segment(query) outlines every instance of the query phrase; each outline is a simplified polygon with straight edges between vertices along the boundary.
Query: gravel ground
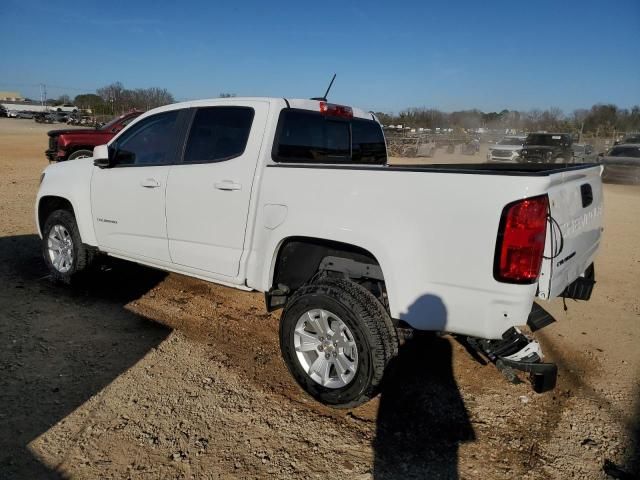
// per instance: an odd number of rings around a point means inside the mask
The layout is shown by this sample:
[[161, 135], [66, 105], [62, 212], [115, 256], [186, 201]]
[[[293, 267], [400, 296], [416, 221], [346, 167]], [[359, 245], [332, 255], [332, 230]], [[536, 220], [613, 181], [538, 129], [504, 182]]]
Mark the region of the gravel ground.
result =
[[537, 396], [525, 384], [509, 385], [492, 366], [478, 364], [452, 337], [423, 335], [405, 344], [384, 382], [382, 394], [372, 402], [353, 410], [331, 410], [315, 403], [295, 386], [280, 358], [277, 339], [278, 312], [265, 314], [262, 296], [111, 260], [84, 285], [73, 288], [58, 287], [48, 281], [33, 223], [33, 202], [44, 160], [47, 127], [28, 120], [0, 119], [0, 458], [0, 479], [50, 478], [325, 478], [329, 476], [357, 479], [416, 478], [508, 479], [633, 478], [639, 473], [638, 438], [640, 427], [640, 295], [640, 187], [606, 185], [606, 233], [596, 270], [599, 283], [590, 303], [569, 302], [566, 313], [560, 301], [543, 304], [558, 320], [538, 334], [548, 357], [560, 364], [559, 384], [555, 391]]

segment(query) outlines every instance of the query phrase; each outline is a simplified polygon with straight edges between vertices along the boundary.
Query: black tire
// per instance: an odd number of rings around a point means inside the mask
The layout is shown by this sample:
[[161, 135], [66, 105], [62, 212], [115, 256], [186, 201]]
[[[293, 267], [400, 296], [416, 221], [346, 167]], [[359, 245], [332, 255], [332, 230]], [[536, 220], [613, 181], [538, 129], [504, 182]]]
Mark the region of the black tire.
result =
[[[56, 282], [70, 284], [88, 270], [92, 263], [94, 258], [94, 251], [82, 243], [82, 242], [74, 215], [68, 210], [60, 209], [52, 212], [46, 219], [42, 233], [43, 234], [42, 247], [44, 260], [49, 270], [51, 279]], [[71, 265], [68, 271], [62, 271], [54, 265], [49, 248], [49, 236], [51, 232], [57, 226], [61, 226], [70, 234], [72, 255]]]
[[[387, 364], [398, 353], [398, 343], [396, 331], [386, 310], [373, 294], [360, 285], [345, 279], [334, 279], [326, 277], [314, 283], [301, 287], [287, 302], [282, 315], [280, 325], [280, 346], [285, 363], [297, 383], [313, 398], [327, 405], [339, 408], [351, 408], [366, 402], [377, 395]], [[306, 312], [313, 309], [324, 309], [338, 316], [350, 330], [358, 350], [358, 365], [354, 376], [348, 384], [339, 388], [328, 388], [315, 381], [303, 368], [298, 359], [294, 344], [294, 331], [298, 320]]]
[[80, 158], [86, 158], [91, 157], [93, 156], [93, 152], [92, 150], [82, 149], [83, 150], [78, 150], [72, 153], [68, 158], [68, 160], [72, 160]]

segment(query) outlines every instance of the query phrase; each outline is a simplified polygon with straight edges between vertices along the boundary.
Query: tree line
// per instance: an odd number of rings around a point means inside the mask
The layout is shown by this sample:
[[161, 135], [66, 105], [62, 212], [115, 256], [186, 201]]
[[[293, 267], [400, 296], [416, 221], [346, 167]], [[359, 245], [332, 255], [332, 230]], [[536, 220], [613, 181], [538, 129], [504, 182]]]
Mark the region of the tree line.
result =
[[[66, 104], [72, 104], [81, 109], [90, 110], [96, 115], [113, 114], [120, 114], [132, 110], [148, 110], [176, 102], [175, 97], [167, 89], [156, 87], [146, 88], [128, 89], [120, 82], [116, 82], [97, 89], [95, 93], [88, 93], [77, 95], [73, 100], [67, 95], [62, 95], [56, 99], [51, 99], [46, 102], [54, 106]], [[236, 97], [235, 93], [225, 93], [218, 94], [220, 98], [227, 98]]]
[[[144, 88], [128, 89], [120, 82], [116, 82], [101, 88], [97, 88], [96, 93], [87, 93], [78, 95], [73, 99], [72, 103], [76, 106], [82, 109], [90, 109], [93, 113], [98, 115], [105, 114], [120, 114], [127, 111], [134, 110], [141, 110], [145, 111], [156, 107], [176, 102], [174, 97], [167, 89], [158, 87]], [[71, 99], [67, 96], [63, 95], [56, 100], [55, 104], [71, 103]]]
[[482, 127], [492, 129], [515, 129], [523, 131], [540, 131], [538, 130], [588, 133], [596, 135], [611, 135], [617, 132], [631, 132], [640, 131], [640, 106], [636, 105], [629, 109], [620, 108], [612, 104], [597, 104], [588, 109], [577, 109], [567, 115], [560, 108], [552, 108], [545, 110], [536, 109], [528, 111], [505, 110], [486, 113], [476, 109], [451, 112], [444, 112], [437, 109], [424, 108], [409, 108], [397, 114], [390, 114], [382, 112], [375, 113], [383, 125], [401, 125], [414, 128], [449, 128], [474, 129]]
[[[534, 109], [529, 111], [505, 110], [498, 112], [483, 112], [477, 109], [448, 112], [426, 107], [409, 108], [397, 114], [378, 112], [376, 114], [383, 125], [401, 125], [410, 127], [474, 129], [482, 127], [492, 129], [516, 129], [522, 131], [536, 131], [541, 130], [575, 132], [598, 135], [611, 135], [617, 132], [631, 132], [640, 131], [640, 104], [629, 108], [620, 108], [612, 104], [597, 104], [588, 109], [578, 109], [566, 115], [560, 108], [551, 108], [544, 110]], [[89, 109], [95, 114], [118, 114], [135, 109], [146, 110], [176, 102], [175, 98], [167, 89], [157, 87], [128, 89], [119, 81], [95, 90], [97, 92], [77, 95], [73, 100], [65, 94], [49, 103], [56, 105], [71, 103], [82, 109]], [[234, 97], [235, 93], [221, 93], [220, 97]]]

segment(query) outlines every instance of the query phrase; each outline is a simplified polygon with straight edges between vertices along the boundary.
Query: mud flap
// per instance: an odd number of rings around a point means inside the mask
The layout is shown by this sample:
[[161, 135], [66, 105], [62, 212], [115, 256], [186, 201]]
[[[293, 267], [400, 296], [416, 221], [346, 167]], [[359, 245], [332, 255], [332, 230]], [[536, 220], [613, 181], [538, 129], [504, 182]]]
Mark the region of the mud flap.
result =
[[595, 279], [595, 273], [594, 264], [592, 263], [585, 271], [583, 275], [579, 277], [573, 282], [567, 286], [560, 296], [566, 298], [577, 300], [582, 300], [586, 301], [590, 299], [596, 282]]

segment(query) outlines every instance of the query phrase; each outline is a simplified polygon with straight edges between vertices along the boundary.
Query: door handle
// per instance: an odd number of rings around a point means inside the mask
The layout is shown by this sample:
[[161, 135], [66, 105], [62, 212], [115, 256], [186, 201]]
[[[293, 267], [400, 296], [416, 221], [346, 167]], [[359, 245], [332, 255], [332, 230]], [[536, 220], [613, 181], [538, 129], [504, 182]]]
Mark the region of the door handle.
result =
[[147, 188], [156, 188], [160, 186], [160, 184], [156, 179], [152, 178], [143, 179], [140, 183], [141, 186]]
[[217, 182], [214, 184], [214, 188], [225, 191], [240, 190], [241, 190], [241, 184], [234, 182], [230, 180], [223, 180], [225, 181]]

